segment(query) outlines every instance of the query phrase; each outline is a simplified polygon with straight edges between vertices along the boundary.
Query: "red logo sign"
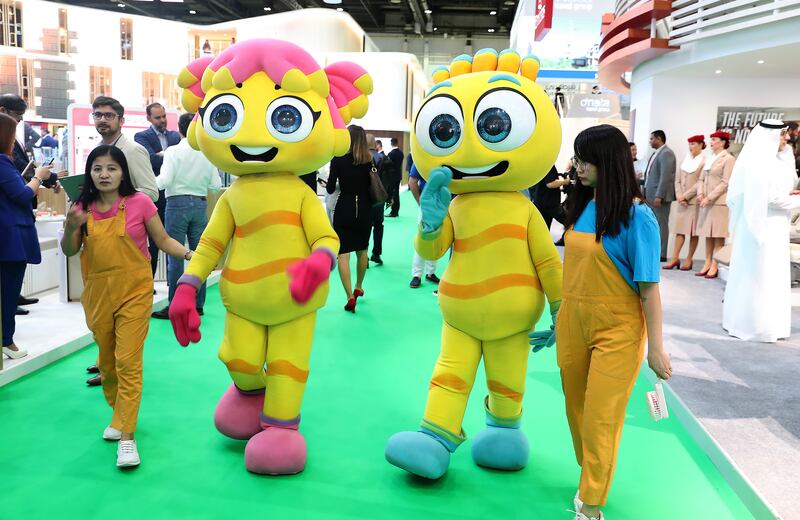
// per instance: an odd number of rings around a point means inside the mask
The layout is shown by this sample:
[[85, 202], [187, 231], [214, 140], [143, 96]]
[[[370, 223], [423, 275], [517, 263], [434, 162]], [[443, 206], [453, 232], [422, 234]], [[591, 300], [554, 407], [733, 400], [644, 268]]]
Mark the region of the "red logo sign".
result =
[[541, 41], [547, 34], [552, 27], [553, 11], [553, 0], [537, 0], [536, 4], [535, 19], [535, 41]]

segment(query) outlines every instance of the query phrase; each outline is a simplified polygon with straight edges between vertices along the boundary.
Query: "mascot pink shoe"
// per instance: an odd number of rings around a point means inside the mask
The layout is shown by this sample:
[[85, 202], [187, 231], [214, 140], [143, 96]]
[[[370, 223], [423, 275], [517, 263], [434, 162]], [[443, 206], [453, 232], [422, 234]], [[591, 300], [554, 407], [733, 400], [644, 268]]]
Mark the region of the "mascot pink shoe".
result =
[[245, 447], [245, 461], [248, 471], [255, 473], [269, 475], [290, 475], [298, 473], [304, 469], [306, 461], [306, 443], [302, 434], [298, 431], [299, 417], [293, 420], [285, 421], [267, 417], [262, 415], [261, 420], [262, 431], [251, 438]]
[[223, 395], [217, 405], [214, 416], [215, 425], [218, 431], [228, 437], [241, 440], [247, 440], [262, 431], [260, 420], [264, 404], [264, 388], [252, 391], [242, 391], [232, 384]]

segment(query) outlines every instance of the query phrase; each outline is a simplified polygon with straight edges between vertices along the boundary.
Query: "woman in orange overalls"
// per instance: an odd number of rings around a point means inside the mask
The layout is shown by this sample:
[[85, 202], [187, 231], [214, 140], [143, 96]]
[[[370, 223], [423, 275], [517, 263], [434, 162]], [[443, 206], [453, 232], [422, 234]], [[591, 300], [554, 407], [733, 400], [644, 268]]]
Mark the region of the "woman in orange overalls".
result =
[[156, 207], [148, 197], [135, 191], [129, 175], [127, 161], [122, 151], [114, 146], [102, 145], [91, 151], [86, 164], [85, 182], [80, 198], [69, 212], [61, 246], [67, 257], [77, 254], [83, 245], [81, 264], [85, 288], [81, 299], [89, 327], [99, 348], [99, 366], [104, 394], [113, 411], [111, 423], [104, 431], [103, 439], [118, 440], [117, 467], [136, 466], [141, 462], [134, 439], [142, 388], [142, 363], [144, 342], [147, 335], [152, 304], [153, 284], [147, 241], [148, 232], [160, 249], [177, 258], [191, 258], [191, 252], [167, 234], [158, 216]]
[[649, 366], [660, 379], [668, 379], [672, 372], [669, 357], [663, 350], [661, 305], [659, 289], [660, 234], [656, 218], [642, 200], [627, 139], [618, 129], [607, 124], [585, 130], [577, 136], [574, 146], [578, 180], [569, 204], [570, 208], [566, 224], [563, 297], [556, 324], [557, 355], [566, 403], [566, 410], [577, 460], [582, 469], [578, 493], [575, 498], [576, 520], [603, 519], [600, 507], [605, 504], [613, 476], [626, 407], [638, 373], [647, 340]]

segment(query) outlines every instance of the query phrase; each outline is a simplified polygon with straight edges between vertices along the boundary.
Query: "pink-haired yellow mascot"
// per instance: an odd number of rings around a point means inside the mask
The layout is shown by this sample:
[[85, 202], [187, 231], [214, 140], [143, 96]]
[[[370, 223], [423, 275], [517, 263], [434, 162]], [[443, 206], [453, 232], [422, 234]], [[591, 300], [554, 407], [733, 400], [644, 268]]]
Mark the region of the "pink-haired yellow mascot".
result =
[[236, 43], [218, 56], [199, 58], [182, 71], [177, 82], [184, 89], [182, 101], [187, 111], [198, 112], [186, 135], [192, 147], [199, 150], [218, 168], [239, 177], [218, 201], [197, 249], [178, 285], [169, 313], [177, 339], [184, 346], [200, 340], [200, 318], [195, 308], [196, 292], [229, 248], [220, 283], [220, 294], [227, 310], [224, 337], [218, 354], [234, 381], [219, 401], [214, 418], [217, 429], [228, 437], [246, 440], [245, 461], [248, 471], [276, 475], [302, 472], [306, 461], [306, 441], [298, 430], [301, 405], [309, 373], [309, 360], [317, 310], [325, 304], [329, 289], [328, 281], [340, 244], [315, 193], [297, 177], [318, 168], [334, 157], [346, 154], [351, 144], [345, 124], [366, 113], [373, 82], [364, 69], [354, 63], [339, 62], [322, 69], [306, 51], [286, 41], [260, 39]]

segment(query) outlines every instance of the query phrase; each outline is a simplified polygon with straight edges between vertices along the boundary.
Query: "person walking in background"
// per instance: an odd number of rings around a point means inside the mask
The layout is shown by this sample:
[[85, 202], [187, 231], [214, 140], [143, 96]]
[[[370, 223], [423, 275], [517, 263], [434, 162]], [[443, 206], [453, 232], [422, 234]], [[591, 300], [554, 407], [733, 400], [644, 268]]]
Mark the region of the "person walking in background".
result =
[[43, 182], [51, 177], [51, 166], [42, 166], [37, 169], [32, 179], [26, 185], [12, 160], [16, 139], [15, 135], [17, 122], [14, 118], [4, 113], [0, 113], [0, 307], [2, 326], [2, 354], [14, 359], [26, 356], [28, 352], [14, 344], [15, 316], [27, 264], [40, 264], [41, 254], [31, 203]]
[[398, 139], [392, 136], [391, 141], [392, 149], [387, 156], [390, 162], [387, 167], [387, 177], [391, 190], [388, 194], [391, 201], [391, 210], [388, 216], [393, 218], [399, 216], [400, 202], [400, 188], [402, 180], [402, 167], [404, 156], [403, 152], [398, 147]]
[[728, 187], [736, 160], [727, 150], [730, 145], [730, 133], [719, 131], [710, 135], [710, 146], [713, 154], [706, 159], [698, 184], [699, 217], [698, 222], [698, 235], [705, 238], [706, 254], [705, 264], [700, 272], [694, 274], [711, 279], [718, 277], [718, 263], [713, 257], [724, 245], [729, 229], [729, 210], [726, 204]]
[[660, 261], [666, 262], [669, 234], [669, 217], [671, 206], [671, 202], [675, 200], [675, 188], [676, 160], [674, 152], [666, 145], [666, 134], [661, 130], [656, 130], [650, 134], [650, 145], [655, 151], [649, 158], [645, 172], [644, 196], [647, 204], [652, 210], [656, 217], [659, 224], [661, 243]]
[[560, 177], [558, 173], [557, 169], [554, 165], [544, 178], [535, 185], [529, 189], [531, 200], [543, 217], [548, 230], [550, 229], [553, 219], [558, 216], [561, 205], [561, 188], [571, 183], [567, 177]]
[[[332, 194], [338, 180], [341, 192], [334, 210], [333, 227], [339, 237], [341, 243], [338, 256], [338, 270], [342, 284], [347, 296], [346, 311], [355, 313], [357, 298], [364, 295], [363, 284], [369, 260], [367, 253], [372, 222], [370, 191], [370, 173], [373, 166], [372, 157], [369, 151], [365, 132], [361, 126], [352, 125], [348, 127], [351, 140], [351, 148], [345, 156], [332, 158], [326, 190]], [[354, 289], [351, 281], [350, 252], [355, 252], [357, 257], [357, 275]]]
[[730, 335], [744, 340], [771, 343], [790, 336], [792, 332], [792, 296], [790, 266], [790, 233], [791, 211], [800, 208], [800, 192], [795, 190], [796, 180], [793, 151], [787, 143], [788, 133], [782, 121], [766, 119], [760, 122], [750, 134], [737, 159], [732, 176], [727, 201], [730, 208], [732, 229], [734, 237], [730, 266], [723, 306], [723, 327]]
[[[176, 145], [181, 141], [181, 136], [178, 132], [167, 129], [167, 116], [165, 108], [160, 103], [152, 103], [146, 107], [147, 120], [152, 125], [147, 129], [134, 134], [134, 141], [145, 148], [148, 153], [153, 173], [157, 178], [160, 174], [164, 158], [164, 154], [168, 147]], [[158, 246], [150, 239], [149, 244], [149, 251], [151, 258], [151, 269], [154, 276], [158, 265]], [[159, 196], [156, 205], [160, 219], [165, 222], [165, 213], [166, 201], [163, 189], [159, 189]]]
[[612, 482], [627, 405], [648, 343], [648, 364], [657, 377], [666, 380], [672, 376], [670, 359], [663, 346], [661, 302], [659, 288], [660, 228], [651, 209], [642, 203], [628, 143], [621, 131], [607, 124], [585, 129], [576, 137], [574, 146], [578, 180], [570, 200], [564, 251], [563, 296], [556, 321], [557, 361], [560, 368], [567, 415], [577, 461], [581, 468], [579, 488], [574, 500], [576, 520], [602, 520], [601, 507], [605, 505]]
[[689, 250], [685, 263], [679, 268], [683, 271], [688, 271], [692, 269], [693, 259], [699, 240], [697, 229], [698, 214], [697, 197], [697, 184], [705, 163], [705, 158], [703, 151], [706, 147], [704, 135], [696, 135], [688, 139], [689, 153], [681, 165], [675, 181], [676, 201], [673, 211], [675, 215], [673, 231], [676, 235], [673, 255], [669, 264], [665, 265], [662, 269], [671, 270], [680, 264], [680, 252], [688, 236], [689, 238]]
[[104, 439], [118, 442], [117, 467], [138, 466], [140, 460], [134, 436], [136, 428], [142, 389], [143, 346], [147, 335], [152, 304], [153, 280], [150, 270], [147, 245], [148, 233], [168, 255], [188, 260], [193, 254], [181, 244], [169, 237], [158, 216], [156, 207], [149, 197], [135, 191], [124, 153], [116, 146], [101, 145], [92, 150], [87, 159], [84, 185], [79, 199], [69, 211], [61, 247], [67, 258], [81, 252], [81, 270], [84, 282], [84, 291], [81, 298], [87, 324], [99, 348], [98, 363], [106, 401], [113, 409], [112, 421], [102, 434]]
[[[176, 145], [168, 148], [164, 153], [161, 173], [157, 178], [158, 190], [164, 190], [166, 196], [165, 227], [170, 237], [182, 244], [188, 240], [189, 249], [193, 250], [197, 248], [200, 238], [208, 223], [207, 210], [207, 195], [208, 191], [217, 192], [221, 189], [221, 181], [216, 167], [199, 151], [192, 148], [186, 138], [187, 131], [195, 114], [185, 113], [179, 117], [179, 130], [182, 140]], [[167, 270], [169, 294], [169, 303], [173, 299], [179, 278], [184, 274], [184, 261], [169, 256]], [[204, 283], [197, 292], [196, 303], [198, 314], [202, 316], [206, 293], [206, 286]], [[151, 314], [155, 318], [169, 320], [169, 306]]]
[[[426, 260], [418, 254], [415, 247], [412, 263], [412, 277], [409, 288], [420, 288], [423, 272], [427, 281], [438, 285], [440, 281], [436, 274], [437, 260]], [[425, 187], [426, 182], [417, 170], [412, 164], [408, 182], [409, 188], [419, 206], [420, 201], [420, 197]], [[419, 219], [421, 219], [421, 213], [419, 213]]]
[[[384, 209], [382, 204], [377, 204], [371, 207], [372, 219], [372, 226], [373, 244], [372, 253], [370, 260], [378, 265], [384, 265], [381, 257], [384, 229]], [[379, 178], [387, 189], [386, 172], [386, 166], [389, 162], [389, 158], [377, 152], [377, 144], [374, 135], [367, 133], [366, 138], [371, 156]]]

